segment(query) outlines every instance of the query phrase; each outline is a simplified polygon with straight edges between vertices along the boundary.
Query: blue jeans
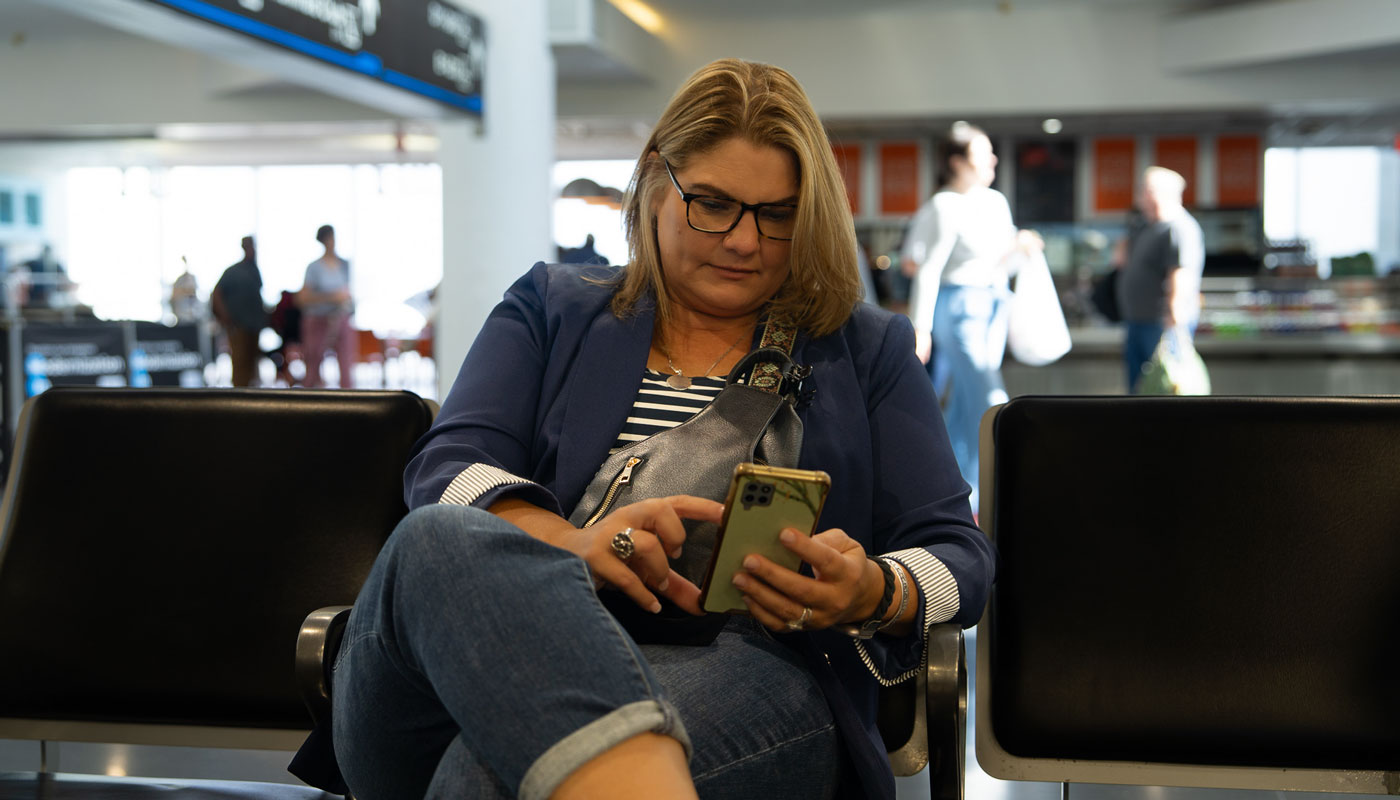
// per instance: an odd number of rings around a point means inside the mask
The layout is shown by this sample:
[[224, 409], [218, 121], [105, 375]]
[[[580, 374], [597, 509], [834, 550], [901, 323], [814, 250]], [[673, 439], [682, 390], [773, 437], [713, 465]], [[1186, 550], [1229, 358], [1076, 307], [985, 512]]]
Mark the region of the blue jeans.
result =
[[1126, 386], [1129, 394], [1135, 394], [1144, 367], [1151, 359], [1164, 331], [1164, 325], [1160, 322], [1125, 322], [1125, 333], [1123, 354], [1126, 373]]
[[334, 673], [334, 743], [341, 769], [353, 793], [367, 800], [433, 797], [546, 798], [573, 769], [616, 744], [648, 730], [669, 735], [685, 744], [700, 797], [831, 797], [838, 782], [841, 746], [824, 696], [800, 657], [747, 618], [734, 618], [711, 646], [638, 646], [598, 601], [587, 565], [571, 553], [545, 544], [482, 509], [445, 505], [419, 508], [402, 522], [380, 554], [350, 618]]
[[[1129, 394], [1136, 394], [1138, 384], [1145, 366], [1152, 358], [1166, 328], [1163, 322], [1130, 322], [1125, 322], [1124, 359], [1126, 374], [1126, 383]], [[1191, 318], [1182, 323], [1188, 339], [1193, 338], [1198, 325], [1198, 319]]]
[[1008, 326], [1006, 292], [1001, 289], [944, 285], [939, 289], [934, 316], [934, 343], [941, 370], [946, 363], [948, 385], [944, 392], [944, 420], [954, 455], [962, 475], [971, 488], [970, 502], [974, 513], [979, 509], [979, 434], [981, 418], [988, 409], [1008, 399], [1000, 370], [1005, 350]]

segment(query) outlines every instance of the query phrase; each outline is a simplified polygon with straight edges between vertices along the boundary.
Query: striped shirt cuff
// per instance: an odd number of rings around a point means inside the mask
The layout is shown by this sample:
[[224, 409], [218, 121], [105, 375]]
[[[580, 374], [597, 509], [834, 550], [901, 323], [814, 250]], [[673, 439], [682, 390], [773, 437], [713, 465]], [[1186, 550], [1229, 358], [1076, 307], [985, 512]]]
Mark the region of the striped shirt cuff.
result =
[[[897, 562], [906, 568], [912, 577], [924, 607], [923, 617], [915, 633], [921, 638], [930, 625], [948, 620], [956, 615], [961, 606], [956, 581], [941, 560], [920, 548], [911, 548], [881, 555]], [[862, 661], [882, 686], [893, 686], [916, 674], [920, 666], [898, 675], [886, 675], [879, 669], [864, 640], [855, 640], [855, 645]]]
[[519, 485], [536, 485], [532, 481], [519, 477], [499, 468], [485, 464], [473, 464], [459, 474], [448, 486], [439, 499], [439, 504], [473, 505], [491, 490], [504, 486]]
[[904, 550], [883, 554], [904, 566], [911, 574], [924, 604], [924, 615], [918, 630], [925, 631], [930, 625], [951, 620], [961, 608], [957, 584], [951, 573], [940, 559], [921, 548], [911, 548]]

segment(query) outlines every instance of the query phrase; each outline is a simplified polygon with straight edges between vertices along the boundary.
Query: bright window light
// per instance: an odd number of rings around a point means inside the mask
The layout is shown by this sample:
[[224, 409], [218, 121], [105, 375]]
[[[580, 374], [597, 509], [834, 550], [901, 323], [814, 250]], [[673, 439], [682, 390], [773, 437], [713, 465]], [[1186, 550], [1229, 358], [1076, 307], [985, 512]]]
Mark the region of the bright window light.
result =
[[1381, 149], [1367, 147], [1313, 147], [1309, 148], [1271, 148], [1265, 151], [1264, 174], [1264, 224], [1266, 237], [1276, 240], [1304, 240], [1308, 242], [1324, 277], [1328, 274], [1331, 258], [1368, 252], [1377, 258], [1379, 268], [1384, 269], [1391, 254], [1381, 252]]
[[570, 161], [556, 162], [553, 171], [553, 195], [556, 199], [554, 203], [553, 225], [554, 241], [558, 247], [573, 248], [583, 246], [589, 233], [595, 237], [594, 249], [612, 264], [622, 264], [627, 262], [627, 247], [620, 210], [574, 198], [558, 198], [565, 185], [578, 178], [588, 178], [603, 186], [625, 192], [636, 162], [629, 160]]
[[314, 233], [322, 223], [336, 227], [338, 252], [351, 262], [352, 289], [357, 305], [354, 325], [382, 336], [415, 336], [424, 324], [424, 295], [442, 279], [442, 209], [440, 168], [430, 164], [387, 164], [244, 167], [178, 167], [157, 169], [77, 168], [69, 170], [66, 269], [78, 286], [78, 299], [102, 319], [163, 319], [170, 286], [187, 267], [197, 280], [199, 297], [205, 301], [225, 268], [241, 259], [240, 238], [252, 234], [256, 239], [265, 303], [275, 305], [283, 292], [300, 289], [307, 265], [322, 254]]

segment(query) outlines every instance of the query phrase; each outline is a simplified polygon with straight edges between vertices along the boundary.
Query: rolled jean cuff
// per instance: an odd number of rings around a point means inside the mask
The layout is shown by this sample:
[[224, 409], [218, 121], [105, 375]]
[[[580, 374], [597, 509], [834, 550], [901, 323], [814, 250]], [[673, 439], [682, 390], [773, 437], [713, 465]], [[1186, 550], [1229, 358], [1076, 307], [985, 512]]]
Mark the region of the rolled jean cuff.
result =
[[546, 800], [569, 775], [582, 765], [609, 749], [641, 733], [654, 732], [669, 736], [680, 742], [689, 760], [693, 748], [676, 710], [668, 703], [656, 700], [646, 700], [626, 704], [573, 732], [549, 748], [532, 764], [523, 777], [518, 794], [520, 800]]

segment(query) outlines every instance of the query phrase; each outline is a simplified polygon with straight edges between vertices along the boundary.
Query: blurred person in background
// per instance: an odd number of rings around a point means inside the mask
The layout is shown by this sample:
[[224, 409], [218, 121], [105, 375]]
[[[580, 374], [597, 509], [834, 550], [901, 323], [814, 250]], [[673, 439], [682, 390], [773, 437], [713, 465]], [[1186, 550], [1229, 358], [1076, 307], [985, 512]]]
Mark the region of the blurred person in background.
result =
[[608, 259], [597, 252], [595, 248], [595, 236], [590, 233], [586, 237], [585, 242], [581, 247], [575, 248], [558, 247], [560, 263], [568, 263], [602, 265], [608, 265]]
[[246, 387], [255, 385], [260, 352], [257, 338], [268, 320], [261, 296], [262, 281], [256, 258], [255, 242], [253, 236], [244, 236], [241, 241], [244, 258], [226, 269], [210, 294], [210, 303], [212, 312], [223, 328], [227, 339], [232, 366], [232, 384], [236, 387]]
[[342, 388], [352, 388], [352, 372], [356, 359], [357, 341], [349, 320], [354, 310], [350, 289], [350, 264], [336, 253], [334, 228], [328, 224], [317, 229], [316, 238], [324, 247], [324, 255], [309, 264], [306, 270], [303, 288], [298, 293], [298, 303], [302, 311], [301, 328], [301, 351], [306, 370], [304, 385], [309, 388], [322, 387], [321, 365], [327, 350], [335, 349], [340, 373], [339, 384]]
[[198, 297], [198, 283], [196, 277], [190, 272], [186, 257], [182, 256], [183, 271], [172, 284], [169, 299], [170, 310], [177, 324], [197, 322], [203, 315], [203, 306]]
[[1118, 304], [1125, 328], [1124, 361], [1128, 391], [1135, 394], [1144, 367], [1151, 359], [1164, 332], [1178, 326], [1189, 338], [1193, 337], [1200, 314], [1200, 288], [1204, 262], [1203, 234], [1200, 225], [1184, 208], [1182, 202], [1186, 181], [1179, 173], [1159, 166], [1151, 166], [1144, 171], [1138, 194], [1142, 223], [1131, 228], [1126, 244], [1121, 251], [1123, 261], [1117, 285]]
[[290, 387], [298, 385], [298, 381], [290, 369], [291, 362], [301, 358], [302, 311], [297, 305], [297, 293], [283, 290], [280, 299], [269, 316], [269, 323], [280, 339], [278, 347], [268, 353], [276, 368], [276, 381]]
[[27, 270], [28, 280], [28, 291], [24, 306], [36, 308], [63, 308], [73, 304], [69, 293], [77, 287], [68, 277], [65, 269], [53, 253], [52, 245], [45, 243], [39, 256], [21, 265]]
[[903, 273], [912, 279], [909, 313], [916, 333], [916, 354], [927, 364], [936, 355], [932, 371], [934, 384], [945, 406], [944, 420], [961, 473], [970, 486], [973, 512], [978, 509], [978, 433], [981, 416], [989, 407], [1008, 400], [1000, 371], [1007, 338], [1009, 283], [1014, 254], [1043, 251], [1043, 241], [1034, 231], [1017, 231], [1006, 198], [991, 186], [996, 176], [997, 159], [988, 136], [976, 126], [958, 122], [938, 145], [939, 173], [937, 190], [913, 218], [901, 255]]

